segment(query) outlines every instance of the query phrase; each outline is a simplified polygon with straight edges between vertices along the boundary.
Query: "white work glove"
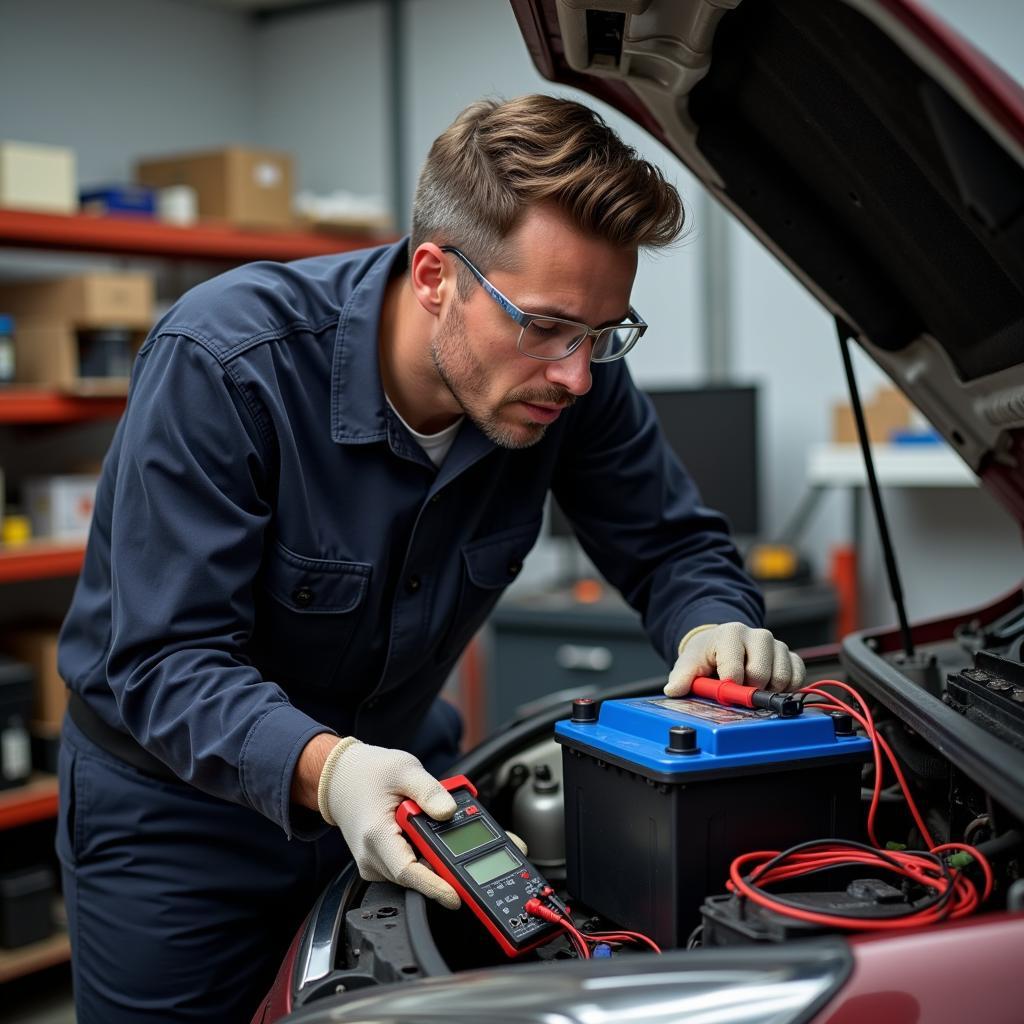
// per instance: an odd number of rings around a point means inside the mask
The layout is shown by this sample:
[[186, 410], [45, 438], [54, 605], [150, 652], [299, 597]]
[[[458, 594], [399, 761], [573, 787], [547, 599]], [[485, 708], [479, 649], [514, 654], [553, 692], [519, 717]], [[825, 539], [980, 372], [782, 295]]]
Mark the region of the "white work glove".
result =
[[[434, 820], [448, 820], [456, 810], [455, 800], [422, 766], [418, 759], [408, 752], [365, 744], [351, 736], [340, 740], [325, 760], [318, 786], [318, 807], [325, 821], [340, 828], [362, 878], [368, 881], [389, 881], [418, 891], [449, 909], [458, 909], [461, 901], [453, 887], [417, 859], [413, 848], [403, 836], [395, 818], [396, 811], [404, 799], [411, 798]], [[518, 837], [509, 832], [509, 837], [526, 855], [526, 847]]]
[[681, 697], [688, 693], [694, 679], [700, 676], [718, 677], [762, 689], [782, 692], [798, 688], [804, 681], [805, 667], [801, 658], [765, 629], [754, 629], [737, 621], [720, 625], [710, 624], [694, 628], [681, 641], [677, 660], [669, 675], [664, 691], [669, 697]]

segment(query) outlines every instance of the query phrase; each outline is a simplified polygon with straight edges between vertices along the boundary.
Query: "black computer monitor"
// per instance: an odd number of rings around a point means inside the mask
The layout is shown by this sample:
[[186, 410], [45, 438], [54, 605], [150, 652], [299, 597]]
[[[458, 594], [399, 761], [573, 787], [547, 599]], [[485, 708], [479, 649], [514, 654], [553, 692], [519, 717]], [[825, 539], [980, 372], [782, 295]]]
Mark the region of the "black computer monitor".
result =
[[[705, 505], [724, 514], [730, 522], [733, 533], [741, 537], [755, 537], [760, 530], [760, 504], [758, 448], [758, 390], [756, 386], [709, 384], [665, 390], [646, 389], [667, 439], [697, 484]], [[552, 501], [551, 529], [553, 536], [570, 536], [572, 528]]]

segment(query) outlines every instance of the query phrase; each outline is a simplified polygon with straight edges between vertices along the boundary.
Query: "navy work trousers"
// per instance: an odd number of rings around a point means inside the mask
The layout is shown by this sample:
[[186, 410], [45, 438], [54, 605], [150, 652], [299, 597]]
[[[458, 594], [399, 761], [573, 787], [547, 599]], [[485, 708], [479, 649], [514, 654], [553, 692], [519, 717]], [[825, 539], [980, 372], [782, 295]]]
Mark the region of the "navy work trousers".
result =
[[[146, 775], [96, 746], [69, 720], [65, 720], [60, 757], [60, 805], [57, 840], [72, 949], [73, 980], [78, 1024], [127, 1024], [131, 1022], [248, 1021], [271, 985], [287, 947], [325, 883], [342, 867], [349, 855], [337, 829], [314, 842], [287, 839], [279, 827], [252, 810], [213, 798], [183, 783], [168, 782]], [[458, 726], [443, 736], [431, 736], [431, 749], [420, 752], [426, 766], [438, 775], [455, 759]]]

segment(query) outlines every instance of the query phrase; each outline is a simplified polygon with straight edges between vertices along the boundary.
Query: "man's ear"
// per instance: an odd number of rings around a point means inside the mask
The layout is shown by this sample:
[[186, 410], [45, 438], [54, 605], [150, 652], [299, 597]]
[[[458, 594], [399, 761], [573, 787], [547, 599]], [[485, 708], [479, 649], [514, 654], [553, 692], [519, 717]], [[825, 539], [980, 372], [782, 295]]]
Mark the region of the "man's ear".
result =
[[434, 316], [440, 315], [454, 279], [454, 270], [450, 273], [444, 254], [435, 243], [425, 242], [418, 247], [413, 254], [410, 269], [411, 284], [413, 293], [424, 310]]

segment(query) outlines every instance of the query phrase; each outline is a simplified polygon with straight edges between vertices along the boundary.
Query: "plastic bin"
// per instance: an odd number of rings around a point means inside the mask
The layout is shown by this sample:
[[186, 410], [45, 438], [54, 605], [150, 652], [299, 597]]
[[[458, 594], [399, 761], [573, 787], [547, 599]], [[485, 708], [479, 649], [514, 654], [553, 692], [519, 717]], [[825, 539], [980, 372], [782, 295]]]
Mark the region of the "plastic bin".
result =
[[53, 873], [47, 866], [38, 866], [0, 875], [0, 947], [12, 949], [45, 939], [54, 933], [53, 903], [55, 891]]
[[23, 784], [31, 773], [31, 742], [28, 728], [32, 706], [34, 674], [30, 666], [4, 655], [0, 655], [0, 790]]

